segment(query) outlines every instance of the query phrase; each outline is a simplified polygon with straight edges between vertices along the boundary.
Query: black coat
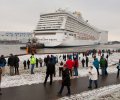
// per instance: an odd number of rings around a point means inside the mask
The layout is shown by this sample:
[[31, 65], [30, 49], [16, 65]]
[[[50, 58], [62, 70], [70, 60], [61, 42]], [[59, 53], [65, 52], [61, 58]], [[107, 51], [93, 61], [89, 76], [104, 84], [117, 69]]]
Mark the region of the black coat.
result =
[[55, 72], [55, 66], [52, 62], [48, 61], [47, 65], [46, 74], [54, 74]]
[[8, 59], [8, 66], [14, 66], [14, 56], [10, 56]]
[[69, 71], [70, 70], [67, 69], [63, 70], [62, 75], [62, 85], [66, 86], [70, 86], [71, 85], [70, 78]]
[[14, 67], [19, 67], [19, 59], [16, 55], [14, 58]]
[[30, 65], [30, 61], [28, 59], [27, 61], [27, 65]]

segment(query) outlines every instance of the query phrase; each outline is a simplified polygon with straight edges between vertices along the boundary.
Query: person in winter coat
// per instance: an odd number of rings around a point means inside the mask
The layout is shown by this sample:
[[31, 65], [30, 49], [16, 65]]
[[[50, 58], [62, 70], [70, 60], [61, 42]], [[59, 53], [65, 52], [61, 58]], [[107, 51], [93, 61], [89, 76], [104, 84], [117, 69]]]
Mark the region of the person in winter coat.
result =
[[109, 57], [107, 53], [106, 58], [108, 62], [108, 59]]
[[30, 63], [29, 58], [27, 61], [28, 70], [29, 69]]
[[17, 55], [15, 55], [14, 58], [14, 63], [15, 71], [15, 75], [19, 75], [19, 59]]
[[63, 69], [63, 61], [60, 62], [59, 71], [59, 76], [61, 76]]
[[61, 95], [64, 88], [64, 86], [66, 86], [68, 90], [67, 96], [68, 95], [70, 95], [71, 94], [70, 87], [71, 84], [70, 79], [69, 69], [66, 67], [64, 67], [62, 74], [62, 83], [60, 91], [59, 90], [58, 95]]
[[120, 69], [120, 58], [119, 61], [117, 68], [118, 69], [117, 74], [117, 79], [119, 77]]
[[108, 59], [106, 57], [105, 62], [105, 75], [108, 75], [107, 69], [108, 67]]
[[31, 70], [31, 74], [34, 74], [33, 69], [34, 71], [34, 67], [36, 63], [36, 57], [35, 59], [34, 54], [32, 54], [32, 56], [30, 58]]
[[82, 63], [82, 67], [84, 67], [85, 63], [84, 57], [81, 62]]
[[98, 56], [101, 56], [101, 50], [98, 51]]
[[76, 58], [74, 58], [74, 71], [75, 75], [73, 76], [78, 76], [78, 65], [79, 67], [78, 59]]
[[99, 77], [99, 62], [97, 57], [96, 59], [96, 55], [93, 62], [93, 64], [97, 71]]
[[88, 88], [91, 89], [92, 87], [92, 83], [94, 80], [95, 88], [99, 87], [98, 86], [98, 82], [97, 84], [98, 77], [96, 68], [92, 66], [91, 65], [88, 71], [89, 75], [89, 84]]
[[23, 61], [24, 69], [26, 69], [26, 60]]
[[47, 57], [44, 58], [45, 67], [46, 66], [47, 66], [48, 61], [50, 60], [50, 56], [48, 54]]
[[41, 59], [43, 58], [39, 58], [40, 67], [42, 67], [43, 60]]
[[100, 61], [100, 65], [102, 72], [102, 76], [105, 76], [105, 69], [106, 65], [105, 67], [106, 63], [104, 56], [101, 56]]
[[[51, 54], [52, 62], [54, 65], [55, 70], [56, 70], [56, 66], [55, 68], [56, 62], [56, 57], [52, 55]], [[54, 71], [54, 78], [56, 75], [56, 71]]]
[[6, 59], [5, 60], [4, 55], [1, 55], [0, 60], [0, 66], [2, 70], [2, 75], [5, 75], [5, 71]]
[[55, 67], [53, 63], [53, 59], [51, 58], [50, 58], [47, 64], [46, 73], [45, 82], [44, 80], [44, 85], [46, 85], [47, 80], [50, 75], [50, 85], [52, 85], [53, 75], [55, 73], [54, 70], [55, 72]]
[[0, 66], [0, 95], [2, 95], [1, 88], [1, 80], [2, 70]]
[[66, 61], [66, 54], [63, 54], [63, 60]]
[[36, 68], [38, 68], [38, 59], [36, 57]]
[[10, 57], [8, 59], [8, 66], [10, 66], [10, 75], [13, 76], [14, 74], [14, 58], [13, 54], [10, 54]]
[[89, 58], [86, 56], [86, 62], [85, 60], [86, 64], [86, 67], [88, 67]]
[[74, 63], [69, 56], [68, 59], [66, 62], [67, 67], [69, 70], [72, 77], [72, 71], [74, 64]]

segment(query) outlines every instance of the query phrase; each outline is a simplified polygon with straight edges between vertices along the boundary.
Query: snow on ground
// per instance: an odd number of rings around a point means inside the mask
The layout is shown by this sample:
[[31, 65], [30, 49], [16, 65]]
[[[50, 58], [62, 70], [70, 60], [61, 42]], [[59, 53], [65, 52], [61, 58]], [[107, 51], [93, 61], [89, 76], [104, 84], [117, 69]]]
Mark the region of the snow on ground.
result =
[[79, 94], [71, 95], [69, 98], [68, 96], [60, 98], [59, 100], [120, 100], [120, 84], [116, 85], [113, 85], [104, 87], [97, 89], [92, 90], [83, 92]]
[[[10, 76], [9, 73], [9, 67], [6, 66], [6, 73], [2, 78], [2, 80], [1, 87], [4, 88], [18, 86], [25, 85], [29, 85], [34, 84], [43, 83], [45, 78], [46, 68], [45, 66], [36, 68], [35, 67], [34, 72], [36, 73], [31, 75], [30, 73], [30, 69], [24, 70], [23, 65], [23, 61], [29, 59], [31, 55], [24, 55], [26, 56], [22, 56], [18, 57], [20, 58], [20, 65], [19, 72], [20, 70], [20, 75]], [[118, 59], [120, 59], [120, 53], [116, 53], [112, 54], [109, 58], [109, 62], [108, 73], [116, 73], [117, 71], [116, 66], [117, 65], [113, 66], [110, 65], [114, 64], [118, 62]], [[78, 71], [79, 73], [79, 77], [82, 77], [87, 76], [88, 72], [87, 74], [87, 68], [82, 68], [81, 63], [80, 63]], [[56, 77], [53, 78], [53, 80], [60, 80], [63, 78], [59, 77], [59, 63], [57, 63], [56, 66]], [[41, 57], [42, 59], [46, 56], [48, 55], [35, 55], [36, 58], [40, 58]], [[89, 65], [92, 65], [93, 59], [90, 54], [89, 58], [90, 62], [89, 61]], [[58, 57], [61, 54], [57, 54]], [[82, 59], [82, 54], [80, 56]], [[99, 56], [98, 58], [100, 58]], [[49, 79], [48, 80], [49, 82]]]

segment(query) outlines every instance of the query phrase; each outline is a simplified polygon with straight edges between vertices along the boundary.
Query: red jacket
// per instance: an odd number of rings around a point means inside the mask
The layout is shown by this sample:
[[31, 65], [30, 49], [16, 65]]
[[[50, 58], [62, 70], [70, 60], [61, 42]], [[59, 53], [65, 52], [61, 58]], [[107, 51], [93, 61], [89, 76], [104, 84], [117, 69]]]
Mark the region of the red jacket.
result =
[[72, 69], [74, 65], [74, 62], [70, 59], [66, 61], [67, 67], [68, 69]]
[[77, 59], [75, 60], [74, 61], [74, 67], [77, 68], [78, 68], [79, 64]]

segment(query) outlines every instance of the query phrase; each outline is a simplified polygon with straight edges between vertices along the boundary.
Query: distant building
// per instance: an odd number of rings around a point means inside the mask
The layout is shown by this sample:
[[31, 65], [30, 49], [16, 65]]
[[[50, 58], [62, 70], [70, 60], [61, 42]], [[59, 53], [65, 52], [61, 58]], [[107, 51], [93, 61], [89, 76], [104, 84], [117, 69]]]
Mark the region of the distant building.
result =
[[28, 42], [28, 40], [32, 38], [32, 31], [31, 33], [29, 32], [12, 32], [0, 31], [0, 41], [16, 41], [20, 43], [24, 43]]

